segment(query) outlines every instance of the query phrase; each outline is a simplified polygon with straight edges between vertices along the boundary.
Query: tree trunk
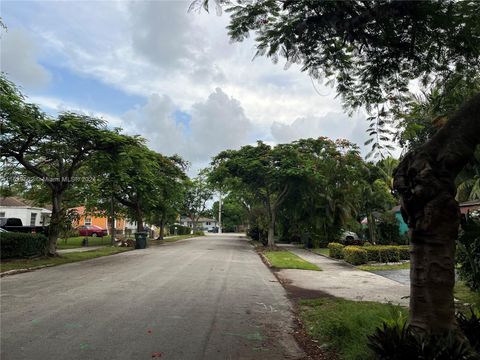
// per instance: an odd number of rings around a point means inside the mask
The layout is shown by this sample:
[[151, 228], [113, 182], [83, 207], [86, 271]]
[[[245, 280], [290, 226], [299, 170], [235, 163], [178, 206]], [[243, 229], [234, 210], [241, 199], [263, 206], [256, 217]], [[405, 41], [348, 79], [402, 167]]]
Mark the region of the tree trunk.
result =
[[160, 227], [159, 240], [163, 240], [164, 239], [164, 235], [165, 221], [163, 215], [160, 221]]
[[137, 223], [137, 232], [143, 232], [144, 230], [143, 223], [143, 219], [142, 212], [138, 206], [135, 212], [135, 219]]
[[367, 216], [367, 223], [369, 231], [370, 238], [370, 242], [373, 244], [376, 244], [377, 240], [376, 227], [375, 219], [372, 213], [370, 211]]
[[401, 196], [402, 213], [411, 231], [411, 271], [410, 324], [425, 331], [436, 333], [456, 328], [453, 299], [455, 244], [458, 234], [460, 214], [455, 197], [456, 189], [454, 181], [456, 176], [471, 158], [476, 147], [480, 142], [480, 95], [477, 95], [467, 103], [429, 141], [418, 150], [410, 152], [403, 158], [395, 172], [394, 188]]
[[48, 228], [48, 256], [57, 256], [57, 243], [64, 214], [62, 214], [62, 193], [57, 191], [52, 191], [52, 210], [49, 227]]
[[275, 211], [273, 210], [271, 211], [270, 212], [269, 223], [268, 232], [267, 243], [268, 247], [274, 247], [275, 245], [274, 235], [275, 225]]

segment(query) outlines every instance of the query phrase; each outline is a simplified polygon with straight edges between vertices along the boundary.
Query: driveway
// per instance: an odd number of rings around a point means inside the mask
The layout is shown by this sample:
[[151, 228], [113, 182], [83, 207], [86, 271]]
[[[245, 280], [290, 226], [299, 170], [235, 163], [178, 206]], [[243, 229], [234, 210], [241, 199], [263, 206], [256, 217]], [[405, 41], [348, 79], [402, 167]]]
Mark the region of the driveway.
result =
[[45, 269], [1, 278], [1, 360], [56, 359], [155, 359], [295, 359], [304, 356], [292, 336], [291, 303], [287, 300], [285, 291], [244, 238], [230, 235], [219, 235], [180, 241], [176, 243], [75, 263]]
[[311, 252], [292, 246], [286, 245], [287, 249], [304, 259], [319, 266], [324, 271], [311, 271], [287, 269], [281, 270], [277, 273], [284, 283], [288, 286], [311, 291], [315, 291], [333, 296], [359, 301], [371, 301], [396, 304], [408, 306], [410, 290], [409, 286], [397, 281], [369, 272], [359, 270], [343, 261], [339, 261], [325, 256], [315, 254]]

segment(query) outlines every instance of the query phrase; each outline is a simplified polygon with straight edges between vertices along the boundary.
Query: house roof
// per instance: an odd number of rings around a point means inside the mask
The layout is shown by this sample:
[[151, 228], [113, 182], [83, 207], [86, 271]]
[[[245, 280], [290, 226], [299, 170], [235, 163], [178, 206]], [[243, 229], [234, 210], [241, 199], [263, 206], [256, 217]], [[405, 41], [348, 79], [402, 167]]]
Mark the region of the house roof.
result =
[[20, 198], [16, 197], [1, 197], [0, 200], [0, 206], [15, 207], [28, 207], [31, 205], [26, 204], [24, 200]]
[[51, 211], [51, 206], [49, 205], [45, 206], [41, 206], [37, 205], [34, 201], [26, 199], [24, 199], [20, 197], [13, 196], [11, 197], [0, 197], [0, 206], [7, 207], [11, 207], [32, 208], [38, 208], [47, 210]]

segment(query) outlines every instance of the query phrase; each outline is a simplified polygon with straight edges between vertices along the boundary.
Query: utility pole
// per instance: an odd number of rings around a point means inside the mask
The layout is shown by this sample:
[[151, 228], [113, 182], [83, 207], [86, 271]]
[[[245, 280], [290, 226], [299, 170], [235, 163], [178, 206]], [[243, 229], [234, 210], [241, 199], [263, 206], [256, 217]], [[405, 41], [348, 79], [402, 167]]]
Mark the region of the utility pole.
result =
[[219, 206], [218, 223], [218, 233], [221, 234], [222, 232], [221, 216], [222, 208], [222, 194], [220, 190], [219, 192]]

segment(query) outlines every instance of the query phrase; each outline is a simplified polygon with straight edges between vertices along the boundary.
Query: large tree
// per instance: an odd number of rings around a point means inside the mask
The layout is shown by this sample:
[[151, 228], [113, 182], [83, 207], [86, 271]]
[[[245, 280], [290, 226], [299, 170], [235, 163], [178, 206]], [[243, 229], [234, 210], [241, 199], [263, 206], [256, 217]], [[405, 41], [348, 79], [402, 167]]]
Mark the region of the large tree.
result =
[[303, 171], [298, 160], [299, 153], [288, 144], [284, 144], [272, 147], [260, 141], [255, 146], [247, 145], [238, 150], [226, 150], [217, 155], [213, 160], [212, 164], [214, 168], [212, 175], [213, 181], [230, 185], [234, 191], [238, 190], [249, 193], [251, 198], [255, 199], [257, 203], [261, 205], [268, 220], [268, 246], [273, 247], [275, 243], [274, 239], [276, 218], [278, 211], [294, 182], [300, 177]]
[[193, 229], [196, 229], [201, 215], [206, 211], [207, 203], [212, 197], [214, 192], [210, 183], [208, 182], [206, 170], [203, 170], [197, 177], [185, 182], [185, 191], [184, 193], [182, 211], [188, 216], [192, 222]]
[[[233, 40], [241, 41], [254, 32], [259, 55], [266, 55], [276, 60], [280, 57], [286, 58], [287, 64], [298, 63], [312, 76], [335, 82], [337, 91], [347, 108], [354, 109], [363, 106], [371, 113], [369, 134], [374, 136], [374, 150], [381, 149], [390, 132], [386, 125], [391, 119], [389, 110], [401, 108], [412, 80], [419, 80], [420, 85], [428, 85], [434, 80], [442, 84], [453, 75], [465, 79], [477, 75], [480, 68], [480, 2], [447, 0], [443, 1], [361, 1], [259, 0], [250, 2], [223, 0], [216, 0], [218, 7], [225, 7], [232, 17], [227, 30]], [[459, 213], [455, 198], [454, 179], [471, 157], [480, 140], [480, 96], [473, 96], [463, 108], [428, 142], [404, 157], [396, 173], [394, 186], [402, 198], [403, 207], [412, 231], [412, 269], [410, 322], [413, 326], [429, 331], [442, 331], [455, 328], [453, 300], [455, 239], [458, 231]], [[209, 0], [195, 1], [208, 9]]]
[[25, 168], [28, 173], [40, 179], [49, 190], [52, 207], [52, 211], [49, 229], [49, 255], [56, 255], [56, 243], [66, 212], [62, 204], [65, 193], [78, 181], [83, 180], [78, 178], [79, 169], [98, 151], [106, 150], [122, 141], [117, 131], [108, 130], [104, 121], [93, 117], [68, 112], [62, 113], [56, 118], [52, 118], [43, 113], [37, 105], [28, 103], [16, 87], [2, 75], [0, 79], [0, 115], [2, 136], [0, 142], [0, 156], [15, 161]]

